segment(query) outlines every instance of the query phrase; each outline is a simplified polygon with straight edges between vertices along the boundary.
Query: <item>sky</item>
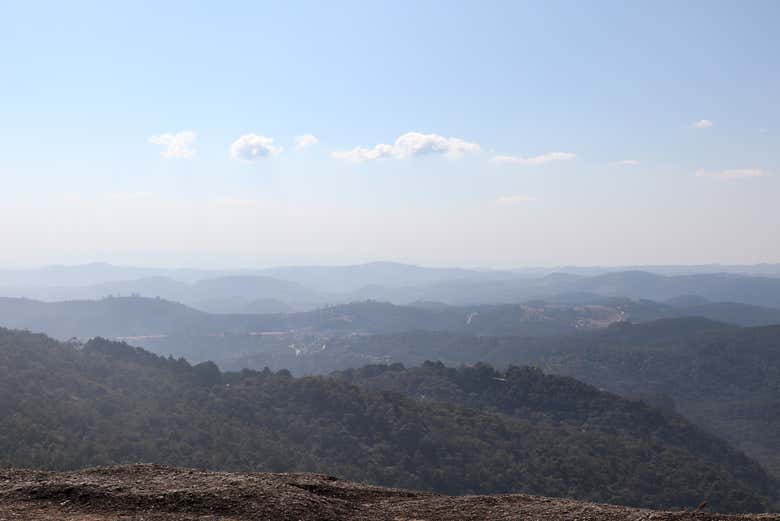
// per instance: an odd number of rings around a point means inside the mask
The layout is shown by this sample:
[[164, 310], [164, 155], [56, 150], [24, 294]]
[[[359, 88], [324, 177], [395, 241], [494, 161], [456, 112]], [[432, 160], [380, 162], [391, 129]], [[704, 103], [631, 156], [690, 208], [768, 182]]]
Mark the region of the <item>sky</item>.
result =
[[13, 2], [4, 4], [0, 37], [0, 268], [99, 261], [165, 267], [240, 268], [290, 264], [336, 264], [388, 260], [436, 266], [499, 267], [780, 262], [780, 1], [526, 2], [417, 1], [413, 2]]

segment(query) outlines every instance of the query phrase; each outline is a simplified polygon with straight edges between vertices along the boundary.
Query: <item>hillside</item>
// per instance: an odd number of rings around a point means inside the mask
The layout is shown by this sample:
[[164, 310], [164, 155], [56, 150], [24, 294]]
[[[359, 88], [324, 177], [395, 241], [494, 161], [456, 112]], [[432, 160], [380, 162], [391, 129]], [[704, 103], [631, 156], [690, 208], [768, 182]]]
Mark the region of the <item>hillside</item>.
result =
[[[614, 270], [565, 268], [571, 272], [544, 270], [509, 271], [430, 268], [393, 263], [378, 262], [351, 266], [306, 266], [270, 268], [262, 270], [209, 271], [203, 270], [159, 270], [144, 268], [125, 268], [101, 264], [70, 267], [55, 267], [23, 271], [0, 271], [0, 296], [19, 297], [48, 301], [101, 299], [107, 296], [140, 296], [177, 301], [204, 311], [223, 313], [238, 313], [293, 310], [304, 311], [327, 305], [369, 300], [385, 301], [400, 305], [423, 301], [434, 301], [456, 306], [471, 306], [483, 304], [515, 304], [532, 300], [576, 304], [593, 304], [597, 299], [616, 297], [665, 302], [675, 305], [682, 303], [727, 302], [780, 309], [780, 279], [772, 266], [734, 268], [731, 273], [722, 273], [717, 266], [682, 269]], [[272, 302], [273, 306], [252, 305], [258, 301]]]
[[[283, 350], [292, 343], [297, 343], [302, 335], [319, 336], [314, 342], [322, 345], [322, 338], [358, 334], [382, 334], [412, 331], [444, 331], [480, 336], [512, 336], [535, 337], [559, 335], [604, 328], [613, 323], [625, 321], [642, 322], [681, 316], [697, 316], [742, 325], [764, 325], [780, 323], [780, 310], [733, 303], [710, 303], [689, 307], [671, 306], [650, 301], [621, 298], [599, 298], [590, 303], [562, 303], [535, 301], [520, 304], [456, 306], [437, 305], [432, 307], [400, 306], [381, 302], [367, 301], [331, 306], [311, 311], [293, 313], [237, 314], [207, 313], [164, 299], [133, 296], [56, 302], [46, 302], [16, 298], [0, 298], [0, 326], [42, 332], [61, 339], [94, 337], [128, 338], [160, 354], [183, 356], [192, 361], [214, 360], [226, 367], [235, 367], [235, 362], [228, 362], [237, 353], [246, 356], [275, 349], [267, 344], [263, 334], [283, 332], [289, 334]], [[245, 309], [276, 311], [287, 309], [281, 301], [261, 300], [248, 303], [225, 297], [202, 303], [201, 307], [222, 309], [234, 306]], [[232, 285], [241, 286], [243, 279], [230, 279]], [[296, 369], [297, 363], [294, 359], [291, 365], [278, 368]]]
[[442, 331], [410, 331], [387, 334], [363, 335], [334, 335], [324, 338], [318, 335], [291, 335], [287, 334], [247, 337], [233, 335], [216, 338], [191, 339], [185, 344], [173, 338], [139, 340], [144, 346], [157, 353], [168, 353], [169, 347], [184, 346], [188, 352], [173, 351], [175, 355], [200, 360], [207, 359], [211, 356], [223, 356], [218, 360], [221, 367], [233, 370], [268, 367], [276, 370], [286, 368], [294, 374], [324, 374], [348, 368], [356, 368], [371, 364], [391, 364], [396, 362], [411, 366], [420, 365], [429, 360], [440, 361], [449, 367], [483, 361], [502, 368], [513, 364], [540, 364], [545, 354], [564, 346], [576, 350], [579, 346], [598, 339], [607, 341], [663, 343], [676, 341], [679, 337], [702, 331], [714, 331], [739, 329], [729, 325], [700, 318], [651, 321], [637, 328], [613, 326], [609, 328], [581, 331], [576, 334], [551, 336], [541, 338], [526, 336], [504, 337], [478, 336]]
[[779, 514], [729, 516], [709, 513], [707, 507], [697, 511], [662, 512], [525, 495], [471, 496], [455, 497], [408, 490], [382, 488], [343, 480], [320, 474], [219, 473], [149, 465], [98, 468], [66, 473], [14, 470], [0, 470], [0, 519], [24, 519], [28, 521], [106, 521], [120, 519], [143, 519], [149, 521], [191, 521], [209, 519], [238, 521], [263, 520], [286, 521], [466, 521], [531, 519], [542, 521], [636, 521], [642, 519], [661, 521], [779, 521]]
[[497, 412], [519, 418], [568, 424], [584, 429], [606, 430], [632, 436], [649, 437], [659, 442], [686, 448], [711, 461], [718, 459], [713, 452], [720, 450], [720, 443], [711, 438], [708, 442], [694, 426], [672, 411], [649, 407], [644, 404], [624, 399], [571, 378], [546, 374], [538, 368], [512, 366], [502, 372], [484, 364], [472, 366], [446, 367], [440, 362], [426, 362], [422, 366], [406, 368], [399, 364], [370, 366], [338, 372], [331, 375], [370, 390], [397, 392], [422, 401], [439, 402]]
[[516, 303], [536, 299], [552, 300], [559, 295], [602, 297], [628, 297], [634, 299], [662, 301], [693, 295], [712, 301], [731, 302], [776, 308], [780, 308], [780, 278], [723, 273], [711, 273], [664, 275], [636, 270], [630, 270], [583, 276], [566, 273], [553, 273], [543, 276], [532, 276], [479, 279], [451, 279], [425, 285], [401, 287], [389, 287], [375, 286], [356, 295], [363, 299], [369, 298], [400, 303], [406, 303], [421, 300], [438, 301], [453, 305], [471, 305], [485, 303]]
[[[316, 471], [379, 484], [431, 490], [450, 494], [520, 492], [642, 506], [664, 507], [693, 506], [706, 497], [715, 508], [724, 511], [762, 511], [776, 501], [777, 484], [754, 462], [718, 440], [682, 422], [652, 412], [640, 403], [618, 405], [628, 419], [640, 425], [653, 418], [647, 432], [620, 430], [539, 416], [523, 418], [440, 403], [425, 403], [393, 393], [362, 390], [341, 380], [321, 378], [294, 379], [286, 372], [220, 373], [212, 363], [192, 366], [181, 360], [166, 359], [123, 344], [97, 339], [78, 349], [38, 335], [2, 330], [0, 342], [0, 465], [60, 469], [143, 461], [235, 471]], [[653, 435], [658, 430], [670, 429], [700, 448]], [[559, 400], [567, 401], [567, 388], [579, 394], [582, 384], [560, 383]], [[593, 390], [601, 398], [624, 404], [617, 396], [604, 397]]]
[[537, 362], [551, 372], [571, 375], [590, 383], [626, 395], [653, 395], [671, 397], [680, 412], [698, 424], [727, 439], [761, 461], [776, 475], [780, 475], [780, 335], [780, 326], [713, 331], [687, 335], [675, 340], [653, 345], [640, 339], [627, 343], [620, 341], [621, 329], [626, 329], [635, 338], [642, 333], [642, 325], [617, 327], [615, 331], [595, 343], [574, 345], [535, 357]]
[[83, 300], [98, 300], [110, 296], [121, 297], [140, 296], [180, 302], [203, 311], [219, 313], [236, 313], [251, 312], [253, 303], [262, 300], [276, 302], [276, 306], [292, 309], [311, 309], [332, 301], [342, 301], [345, 297], [337, 297], [311, 290], [296, 283], [258, 275], [233, 275], [201, 279], [191, 282], [184, 282], [172, 278], [161, 276], [109, 281], [82, 286], [0, 286], [0, 296], [29, 298], [49, 302]]
[[[43, 332], [60, 338], [101, 336], [116, 337], [150, 335], [240, 333], [271, 331], [305, 331], [329, 334], [370, 333], [388, 333], [419, 330], [456, 332], [480, 335], [512, 335], [545, 336], [601, 327], [631, 317], [634, 309], [639, 315], [656, 317], [665, 312], [665, 307], [652, 303], [637, 303], [618, 301], [601, 304], [575, 306], [540, 302], [524, 304], [449, 307], [433, 310], [368, 301], [337, 305], [306, 312], [262, 314], [225, 314], [205, 313], [172, 301], [134, 296], [55, 302], [0, 297], [0, 325]], [[211, 302], [203, 302], [204, 306], [220, 308], [232, 305], [228, 297]], [[263, 302], [235, 304], [250, 308]]]
[[684, 295], [697, 295], [712, 301], [725, 301], [780, 308], [780, 278], [736, 275], [724, 273], [716, 273], [666, 276], [639, 271], [627, 271], [605, 274], [594, 277], [581, 279], [572, 284], [570, 290], [587, 291], [603, 295], [639, 298], [661, 301]]
[[112, 336], [131, 336], [154, 335], [179, 331], [208, 331], [207, 326], [203, 329], [199, 328], [209, 316], [206, 314], [180, 304], [159, 299], [128, 297], [108, 298], [96, 301], [91, 300], [52, 302], [42, 302], [33, 300], [13, 298], [0, 298], [0, 326], [42, 332], [57, 338], [64, 339], [75, 337]]
[[643, 324], [617, 324], [602, 330], [555, 338], [477, 338], [454, 334], [416, 332], [345, 339], [329, 345], [330, 355], [341, 363], [356, 366], [362, 358], [417, 365], [429, 359], [455, 366], [483, 361], [499, 367], [521, 364], [538, 365], [549, 373], [572, 376], [597, 387], [629, 397], [641, 397], [651, 403], [672, 407], [689, 419], [729, 441], [761, 462], [776, 475], [780, 474], [780, 326], [740, 328], [701, 319], [692, 318], [655, 321]]

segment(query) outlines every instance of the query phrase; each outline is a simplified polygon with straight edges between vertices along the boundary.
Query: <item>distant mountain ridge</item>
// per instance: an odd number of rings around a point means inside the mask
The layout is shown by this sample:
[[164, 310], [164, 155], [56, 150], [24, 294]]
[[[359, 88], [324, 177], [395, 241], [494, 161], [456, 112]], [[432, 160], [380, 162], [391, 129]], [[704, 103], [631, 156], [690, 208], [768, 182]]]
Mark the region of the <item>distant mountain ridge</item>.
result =
[[683, 296], [694, 296], [713, 301], [724, 301], [770, 307], [780, 308], [780, 278], [739, 275], [720, 273], [689, 275], [661, 275], [638, 271], [610, 273], [588, 277], [563, 274], [553, 274], [538, 278], [516, 278], [500, 280], [475, 281], [469, 280], [448, 281], [422, 287], [386, 288], [375, 288], [371, 291], [360, 293], [361, 297], [372, 298], [398, 303], [426, 300], [442, 302], [453, 305], [488, 303], [513, 303], [536, 299], [548, 299], [563, 295], [577, 295], [581, 297], [625, 297], [661, 301], [673, 299]]
[[[90, 285], [112, 281], [154, 277], [165, 277], [184, 282], [194, 282], [201, 279], [240, 275], [263, 275], [296, 281], [305, 285], [305, 280], [318, 281], [324, 278], [339, 279], [333, 275], [339, 273], [352, 277], [347, 283], [357, 285], [352, 289], [379, 282], [384, 277], [394, 274], [398, 280], [388, 286], [403, 286], [430, 283], [446, 279], [462, 279], [484, 274], [490, 277], [496, 275], [506, 279], [509, 275], [536, 278], [555, 273], [566, 273], [579, 276], [588, 277], [623, 271], [641, 271], [664, 275], [684, 275], [718, 273], [758, 276], [780, 276], [780, 264], [727, 265], [721, 264], [681, 265], [595, 266], [574, 266], [534, 267], [507, 269], [437, 267], [428, 267], [389, 261], [377, 261], [360, 264], [344, 265], [317, 265], [279, 266], [267, 268], [223, 269], [161, 268], [119, 265], [103, 262], [69, 265], [51, 265], [34, 268], [0, 268], [0, 286], [12, 286], [17, 284], [39, 286], [67, 286]], [[336, 289], [322, 289], [323, 291], [348, 292], [343, 286]]]
[[535, 299], [584, 298], [615, 296], [663, 301], [686, 297], [780, 308], [780, 267], [775, 274], [767, 265], [752, 272], [778, 275], [764, 276], [719, 272], [681, 274], [671, 269], [669, 275], [644, 271], [584, 270], [588, 274], [527, 270], [474, 270], [451, 268], [428, 268], [404, 264], [379, 262], [352, 266], [308, 266], [226, 271], [188, 270], [158, 270], [147, 268], [126, 268], [100, 264], [71, 267], [53, 267], [36, 270], [0, 270], [0, 295], [47, 300], [95, 299], [110, 295], [121, 296], [137, 295], [175, 300], [204, 310], [216, 312], [250, 312], [254, 301], [276, 302], [271, 308], [305, 311], [326, 304], [336, 304], [368, 299], [404, 304], [420, 301], [436, 301], [452, 305], [514, 303]]
[[221, 270], [193, 269], [173, 269], [119, 266], [103, 263], [97, 263], [69, 266], [50, 266], [32, 269], [0, 269], [0, 287], [29, 287], [33, 288], [91, 286], [108, 283], [141, 279], [166, 278], [179, 282], [192, 283], [207, 279], [227, 277], [270, 277], [309, 286], [314, 290], [324, 293], [350, 293], [368, 285], [379, 284], [394, 287], [424, 285], [447, 280], [514, 277], [517, 273], [507, 270], [499, 270], [425, 267], [393, 262], [370, 262], [372, 263], [341, 266], [286, 266], [270, 268]]
[[0, 295], [53, 302], [71, 300], [95, 300], [110, 296], [140, 296], [180, 302], [204, 311], [219, 313], [232, 313], [253, 312], [265, 302], [267, 309], [290, 311], [314, 308], [333, 301], [338, 301], [339, 297], [324, 294], [304, 287], [296, 283], [270, 277], [253, 275], [232, 275], [216, 278], [208, 278], [188, 283], [161, 276], [99, 283], [95, 285], [17, 288], [0, 288]]
[[[385, 302], [365, 301], [321, 307], [311, 311], [293, 312], [281, 302], [268, 299], [243, 303], [238, 307], [253, 306], [270, 309], [272, 313], [208, 313], [165, 299], [134, 296], [52, 302], [0, 297], [0, 326], [44, 332], [57, 338], [124, 337], [151, 335], [184, 335], [190, 338], [202, 335], [305, 331], [330, 335], [393, 333], [412, 331], [444, 331], [481, 336], [550, 336], [602, 328], [617, 322], [647, 322], [666, 318], [699, 317], [744, 326], [780, 324], [780, 310], [735, 303], [712, 302], [688, 307], [658, 303], [653, 301], [595, 297], [590, 303], [532, 301], [521, 304], [450, 306], [445, 304], [400, 306]], [[204, 307], [224, 308], [230, 300], [230, 284], [223, 300], [214, 302], [204, 301]], [[252, 276], [247, 283], [243, 278], [227, 278], [233, 286], [242, 287], [258, 280]], [[293, 294], [300, 289], [296, 286], [281, 282], [283, 288]], [[220, 295], [219, 291], [211, 290], [211, 294]]]

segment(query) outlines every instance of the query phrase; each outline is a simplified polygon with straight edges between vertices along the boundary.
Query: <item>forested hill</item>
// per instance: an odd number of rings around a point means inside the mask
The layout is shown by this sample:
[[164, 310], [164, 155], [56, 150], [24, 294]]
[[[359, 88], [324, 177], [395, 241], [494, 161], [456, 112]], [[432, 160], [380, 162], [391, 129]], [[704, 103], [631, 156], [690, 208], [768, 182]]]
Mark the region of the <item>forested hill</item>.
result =
[[406, 368], [402, 364], [374, 365], [332, 373], [332, 377], [344, 380], [370, 390], [398, 392], [424, 402], [438, 402], [493, 411], [519, 418], [569, 424], [585, 429], [598, 429], [639, 437], [651, 437], [659, 442], [682, 446], [713, 462], [718, 460], [723, 442], [704, 433], [669, 408], [651, 407], [639, 400], [624, 399], [572, 378], [546, 374], [539, 367], [513, 366], [501, 371], [482, 363], [471, 366], [448, 367], [440, 362], [425, 362], [422, 366]]
[[332, 353], [342, 353], [341, 364], [356, 363], [360, 356], [379, 358], [415, 366], [428, 359], [443, 361], [447, 366], [482, 361], [501, 367], [520, 364], [536, 365], [553, 374], [569, 375], [595, 386], [626, 396], [640, 397], [657, 404], [672, 403], [681, 414], [750, 454], [780, 477], [780, 326], [740, 328], [700, 319], [691, 318], [657, 321], [644, 324], [617, 324], [599, 331], [554, 338], [479, 338], [443, 333], [410, 333], [353, 338], [343, 341], [349, 345], [329, 346]]
[[[318, 471], [379, 484], [427, 489], [450, 493], [525, 492], [642, 506], [667, 507], [694, 506], [706, 498], [715, 509], [737, 511], [764, 510], [776, 499], [777, 484], [746, 456], [676, 419], [594, 390], [568, 379], [548, 385], [550, 390], [561, 395], [549, 415], [510, 416], [447, 404], [422, 402], [394, 393], [365, 390], [335, 378], [293, 378], [285, 371], [222, 373], [211, 363], [192, 366], [181, 360], [162, 358], [124, 344], [95, 339], [79, 349], [42, 336], [0, 329], [0, 465], [64, 469], [93, 465], [144, 461], [229, 470]], [[572, 393], [581, 395], [571, 407], [582, 408], [582, 395], [594, 394], [601, 400], [614, 400], [616, 410], [639, 425], [648, 421], [648, 432], [608, 428], [608, 418], [584, 425], [577, 416], [561, 416], [558, 412]], [[685, 444], [652, 434], [666, 430], [694, 440], [705, 449], [694, 451]]]
[[[780, 477], [780, 326], [703, 331], [660, 342], [642, 340], [643, 333], [647, 325], [621, 325], [610, 335], [601, 336], [598, 341], [578, 342], [573, 339], [566, 345], [546, 343], [550, 350], [542, 355], [540, 351], [525, 361], [539, 363], [553, 373], [571, 375], [595, 385], [626, 395], [659, 395], [672, 398], [682, 414], [741, 448], [759, 460], [776, 475]], [[508, 355], [509, 351], [504, 351], [501, 356]]]
[[[384, 334], [412, 331], [445, 331], [480, 336], [527, 336], [542, 337], [603, 328], [618, 322], [646, 322], [666, 318], [701, 317], [744, 326], [780, 324], [780, 310], [732, 303], [698, 303], [692, 306], [672, 305], [650, 301], [621, 298], [597, 298], [593, 301], [576, 303], [535, 301], [518, 304], [451, 306], [422, 303], [412, 306], [399, 306], [384, 302], [364, 301], [326, 307], [312, 311], [294, 313], [232, 314], [205, 313], [179, 303], [157, 298], [131, 297], [110, 297], [97, 300], [79, 300], [52, 302], [0, 297], [0, 326], [43, 332], [56, 338], [127, 337], [207, 337], [220, 334], [246, 335], [257, 332], [304, 331], [330, 335], [358, 333], [365, 334]], [[184, 340], [172, 339], [165, 344], [172, 350]]]
[[667, 395], [647, 393], [643, 401], [651, 402], [658, 407], [648, 407], [637, 401], [622, 399], [572, 378], [544, 374], [540, 368], [511, 366], [502, 372], [482, 363], [473, 366], [447, 367], [440, 362], [425, 362], [421, 367], [406, 368], [401, 364], [369, 366], [337, 372], [333, 376], [375, 391], [392, 391], [402, 393], [421, 401], [446, 403], [494, 411], [520, 418], [566, 423], [585, 429], [601, 429], [623, 435], [651, 438], [657, 442], [681, 447], [713, 462], [720, 458], [721, 441], [707, 435], [676, 413], [674, 401]]

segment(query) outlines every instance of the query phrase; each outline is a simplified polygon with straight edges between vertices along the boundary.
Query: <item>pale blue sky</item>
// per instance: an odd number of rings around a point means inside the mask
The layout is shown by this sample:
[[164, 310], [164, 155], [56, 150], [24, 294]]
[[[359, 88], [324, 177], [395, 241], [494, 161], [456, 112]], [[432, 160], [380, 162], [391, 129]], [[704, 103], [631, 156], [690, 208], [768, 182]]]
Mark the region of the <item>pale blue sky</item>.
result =
[[[395, 260], [435, 265], [494, 266], [780, 262], [780, 2], [362, 2], [19, 2], [4, 4], [0, 27], [0, 240], [4, 245], [0, 266], [14, 266], [95, 261], [173, 266], [232, 267]], [[194, 140], [179, 149], [149, 143], [154, 136], [194, 132]], [[318, 143], [296, 151], [295, 136], [315, 135]], [[277, 152], [247, 161], [253, 150]]]

